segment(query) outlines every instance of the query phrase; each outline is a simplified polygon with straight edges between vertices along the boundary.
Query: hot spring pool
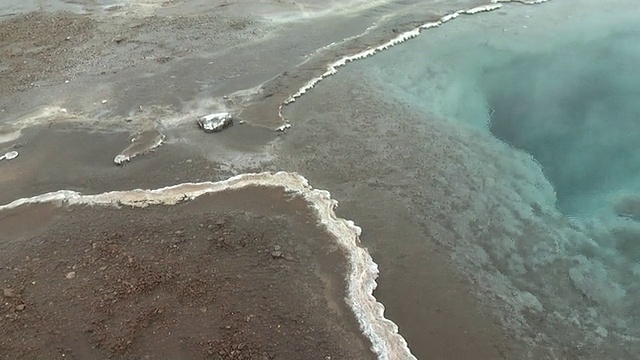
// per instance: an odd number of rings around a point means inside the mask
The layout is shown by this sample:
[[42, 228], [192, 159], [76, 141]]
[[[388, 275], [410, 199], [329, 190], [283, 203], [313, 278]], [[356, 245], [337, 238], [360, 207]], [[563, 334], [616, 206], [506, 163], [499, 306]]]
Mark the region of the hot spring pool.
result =
[[[490, 13], [461, 17], [438, 28], [426, 30], [421, 36], [359, 63], [344, 71], [357, 71], [422, 116], [424, 122], [415, 126], [438, 129], [439, 135], [425, 138], [431, 149], [455, 148], [456, 156], [440, 155], [438, 169], [454, 166], [459, 170], [429, 175], [445, 179], [425, 190], [424, 215], [426, 225], [452, 235], [447, 240], [461, 266], [520, 317], [512, 317], [512, 327], [528, 328], [533, 337], [560, 337], [593, 356], [631, 356], [639, 347], [620, 348], [622, 342], [636, 344], [640, 336], [640, 98], [640, 3], [628, 0], [602, 1], [590, 0], [579, 2], [554, 1], [536, 6], [512, 4]], [[447, 198], [429, 195], [436, 193], [455, 194]], [[431, 216], [435, 212], [443, 212], [442, 216]]]

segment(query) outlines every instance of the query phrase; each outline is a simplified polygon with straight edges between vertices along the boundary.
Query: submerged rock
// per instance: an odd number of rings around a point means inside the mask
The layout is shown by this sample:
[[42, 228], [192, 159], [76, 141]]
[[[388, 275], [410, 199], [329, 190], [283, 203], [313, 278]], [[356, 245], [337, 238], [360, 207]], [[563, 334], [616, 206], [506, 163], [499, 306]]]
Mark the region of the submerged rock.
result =
[[218, 113], [214, 113], [204, 116], [197, 120], [198, 124], [205, 132], [209, 133], [214, 132], [218, 132], [222, 130], [232, 124], [233, 119], [230, 113], [226, 112], [222, 112]]

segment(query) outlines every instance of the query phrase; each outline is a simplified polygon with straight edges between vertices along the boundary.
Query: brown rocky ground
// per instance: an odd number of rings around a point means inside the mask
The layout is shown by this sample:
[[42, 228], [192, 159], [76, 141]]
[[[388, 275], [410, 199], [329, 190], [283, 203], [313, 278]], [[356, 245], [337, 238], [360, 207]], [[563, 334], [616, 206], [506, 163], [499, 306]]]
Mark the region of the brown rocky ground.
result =
[[[0, 244], [0, 286], [3, 290], [0, 308], [0, 358], [7, 359], [214, 359], [373, 359], [353, 317], [344, 303], [344, 257], [336, 251], [328, 235], [318, 228], [302, 200], [287, 197], [279, 190], [253, 188], [235, 192], [208, 196], [187, 204], [139, 209], [90, 208], [86, 207], [56, 208], [51, 205], [39, 205], [0, 214], [0, 230], [4, 235]], [[18, 223], [16, 216], [31, 220]]]

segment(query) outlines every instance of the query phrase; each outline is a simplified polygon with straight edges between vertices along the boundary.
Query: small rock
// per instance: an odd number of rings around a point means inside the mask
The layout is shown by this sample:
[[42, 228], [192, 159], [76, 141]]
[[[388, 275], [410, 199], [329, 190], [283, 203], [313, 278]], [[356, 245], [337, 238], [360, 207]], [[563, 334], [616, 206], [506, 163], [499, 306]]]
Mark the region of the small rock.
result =
[[105, 100], [102, 100], [101, 102], [102, 104], [106, 104], [107, 102], [106, 98]]
[[9, 288], [4, 288], [3, 291], [3, 296], [7, 298], [15, 297], [15, 291], [13, 289]]
[[197, 120], [198, 125], [207, 133], [218, 132], [233, 124], [233, 117], [227, 112], [221, 112], [219, 113], [215, 113], [202, 117]]
[[286, 123], [280, 126], [281, 127], [276, 128], [276, 131], [280, 132], [284, 132], [289, 129], [290, 129], [292, 125], [290, 123]]
[[280, 245], [275, 245], [274, 248], [275, 251], [280, 251], [282, 249]]
[[283, 254], [282, 251], [273, 251], [271, 254], [273, 258], [281, 258]]
[[76, 275], [76, 273], [72, 271], [72, 272], [67, 273], [65, 277], [67, 278], [65, 279], [74, 279]]
[[3, 159], [10, 160], [15, 159], [19, 154], [17, 151], [10, 151], [5, 154], [1, 156], [0, 155], [0, 160], [5, 160]]
[[17, 311], [21, 311], [25, 310], [26, 306], [25, 304], [20, 304], [16, 306], [16, 309]]

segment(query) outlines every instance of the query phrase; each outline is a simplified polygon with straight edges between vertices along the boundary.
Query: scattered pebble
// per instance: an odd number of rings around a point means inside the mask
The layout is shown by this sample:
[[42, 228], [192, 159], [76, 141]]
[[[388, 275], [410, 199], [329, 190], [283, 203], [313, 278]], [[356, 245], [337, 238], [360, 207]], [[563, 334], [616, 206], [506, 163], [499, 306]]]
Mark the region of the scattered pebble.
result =
[[16, 309], [17, 311], [21, 311], [25, 310], [26, 306], [25, 304], [20, 304], [16, 306]]
[[105, 100], [102, 100], [101, 102], [102, 104], [106, 104], [107, 102], [106, 98]]
[[72, 272], [67, 273], [65, 277], [67, 278], [65, 279], [74, 279], [76, 275], [76, 273], [72, 271]]
[[7, 298], [15, 297], [15, 291], [13, 289], [9, 288], [4, 288], [3, 291], [3, 296]]
[[280, 245], [275, 245], [274, 248], [275, 251], [280, 251], [282, 249]]
[[281, 258], [283, 254], [282, 251], [274, 251], [272, 252], [271, 253], [272, 257], [275, 258]]

